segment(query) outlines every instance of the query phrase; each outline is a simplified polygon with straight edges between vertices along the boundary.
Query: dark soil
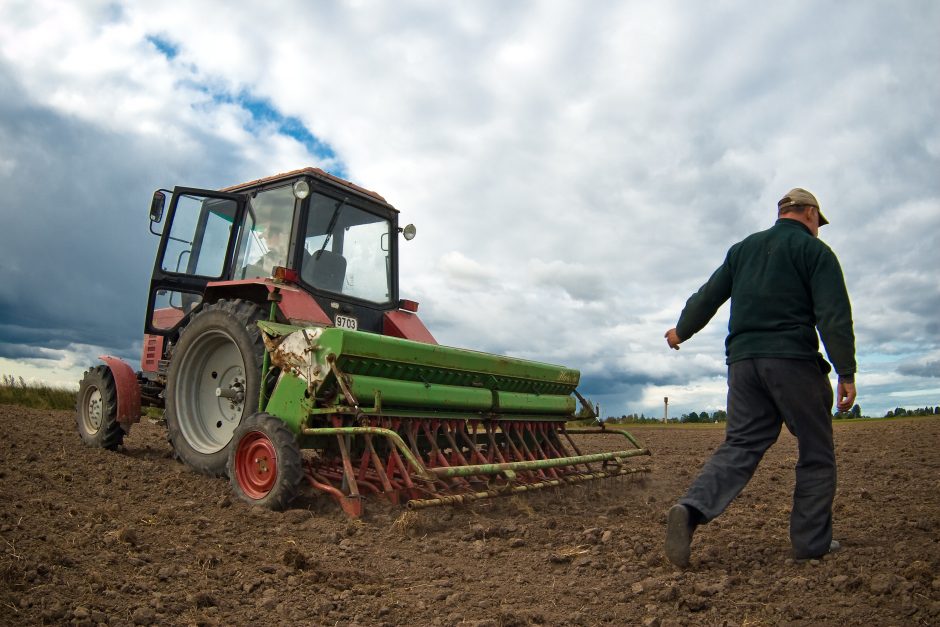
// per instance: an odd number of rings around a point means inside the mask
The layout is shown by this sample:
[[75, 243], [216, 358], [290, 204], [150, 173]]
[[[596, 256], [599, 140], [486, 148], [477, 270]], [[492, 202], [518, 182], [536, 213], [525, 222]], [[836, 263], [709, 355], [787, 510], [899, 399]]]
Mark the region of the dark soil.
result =
[[818, 561], [796, 563], [790, 558], [787, 531], [796, 442], [785, 432], [766, 457], [750, 485], [724, 515], [695, 534], [691, 569], [672, 568], [662, 554], [665, 514], [724, 435], [720, 429], [642, 427], [633, 431], [655, 454], [630, 463], [652, 469], [645, 480], [612, 480], [460, 507], [410, 512], [371, 500], [363, 520], [348, 520], [332, 500], [309, 495], [284, 514], [258, 510], [233, 500], [227, 482], [196, 475], [172, 459], [163, 427], [146, 421], [135, 426], [118, 453], [86, 448], [80, 441], [69, 412], [0, 407], [0, 624], [146, 625], [150, 624], [435, 625], [491, 626], [628, 624], [651, 625], [937, 625], [940, 615], [940, 418], [836, 424], [839, 488], [835, 506], [836, 535], [844, 550]]

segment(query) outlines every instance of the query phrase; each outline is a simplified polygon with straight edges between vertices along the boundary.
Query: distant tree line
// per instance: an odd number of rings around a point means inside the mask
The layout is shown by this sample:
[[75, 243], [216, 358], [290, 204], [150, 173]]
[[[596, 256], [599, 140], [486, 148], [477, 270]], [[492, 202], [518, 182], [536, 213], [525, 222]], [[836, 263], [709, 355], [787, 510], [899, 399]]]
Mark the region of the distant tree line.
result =
[[635, 413], [627, 415], [623, 415], [619, 417], [609, 417], [605, 419], [605, 422], [615, 424], [629, 424], [662, 422], [662, 418], [652, 417], [646, 417], [645, 414], [638, 414]]
[[[671, 417], [667, 420], [671, 423], [714, 423], [727, 421], [727, 414], [725, 410], [718, 410], [710, 412], [706, 411], [697, 412], [693, 411], [676, 417]], [[603, 420], [608, 423], [617, 424], [663, 423], [662, 416], [647, 416], [642, 413], [632, 413], [616, 417], [608, 417]], [[896, 417], [906, 417], [940, 415], [940, 406], [924, 407], [911, 410], [899, 407], [886, 412], [883, 417], [887, 418]], [[833, 419], [868, 418], [873, 417], [863, 415], [860, 405], [856, 403], [851, 409], [845, 412], [837, 412], [833, 415]]]
[[900, 407], [887, 411], [884, 417], [888, 418], [891, 417], [917, 416], [940, 415], [940, 406], [936, 406], [934, 407], [926, 407], [910, 410]]
[[[884, 414], [884, 418], [940, 415], [940, 406], [929, 407], [929, 406], [911, 410], [900, 407], [888, 411]], [[846, 412], [838, 412], [834, 414], [834, 419], [859, 418], [869, 418], [869, 416], [863, 416], [859, 404], [855, 404], [852, 409]]]
[[[727, 421], [727, 414], [725, 410], [717, 410], [710, 412], [706, 411], [685, 413], [677, 417], [669, 417], [668, 422], [673, 423], [718, 423]], [[610, 417], [601, 418], [601, 421], [610, 424], [630, 424], [659, 423], [663, 422], [662, 416], [647, 416], [643, 413], [633, 413]], [[900, 407], [888, 411], [882, 416], [886, 418], [897, 417], [908, 417], [940, 415], [940, 406], [928, 407], [910, 410]], [[870, 418], [875, 418], [863, 415], [862, 410], [859, 404], [855, 404], [851, 409], [845, 412], [837, 412], [833, 414], [833, 419]], [[580, 424], [596, 423], [591, 416], [592, 410], [582, 406], [574, 419]], [[594, 413], [600, 416], [600, 407], [595, 404], [588, 399]]]
[[[725, 410], [718, 410], [711, 412], [704, 411], [700, 412], [691, 412], [667, 419], [671, 423], [708, 423], [725, 422], [727, 419], [727, 414]], [[639, 414], [634, 413], [617, 417], [607, 417], [604, 422], [615, 424], [631, 424], [654, 423], [662, 423], [662, 417], [646, 416], [642, 413]]]
[[858, 418], [865, 417], [862, 414], [861, 409], [859, 404], [855, 404], [850, 410], [843, 412], [837, 412], [832, 416], [836, 419], [841, 419]]

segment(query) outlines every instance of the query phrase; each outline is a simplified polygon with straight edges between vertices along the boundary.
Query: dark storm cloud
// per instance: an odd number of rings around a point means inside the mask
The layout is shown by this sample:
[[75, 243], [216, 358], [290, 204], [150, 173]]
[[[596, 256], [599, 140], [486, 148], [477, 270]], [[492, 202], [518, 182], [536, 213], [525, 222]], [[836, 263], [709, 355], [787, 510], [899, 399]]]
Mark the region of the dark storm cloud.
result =
[[141, 253], [153, 247], [146, 235], [146, 193], [128, 153], [128, 139], [100, 132], [79, 122], [28, 104], [9, 73], [0, 65], [0, 87], [6, 96], [0, 103], [0, 141], [16, 161], [0, 182], [5, 190], [0, 199], [0, 212], [7, 227], [0, 232], [3, 260], [0, 269], [0, 343], [35, 344], [55, 349], [78, 343], [125, 347], [139, 334], [148, 261]]
[[[0, 62], [0, 145], [7, 160], [0, 172], [0, 216], [4, 225], [0, 233], [0, 344], [7, 345], [6, 356], [28, 357], [27, 345], [58, 351], [74, 344], [87, 344], [127, 355], [142, 335], [145, 307], [157, 238], [149, 233], [147, 211], [153, 189], [174, 184], [229, 184], [235, 175], [231, 160], [225, 175], [215, 169], [212, 159], [199, 160], [208, 153], [224, 154], [227, 147], [206, 137], [198, 138], [200, 148], [186, 158], [161, 159], [171, 149], [157, 139], [149, 141], [108, 132], [86, 123], [30, 103], [6, 66]], [[174, 162], [176, 173], [157, 164]], [[43, 358], [49, 354], [38, 350], [34, 357]]]
[[898, 373], [909, 376], [940, 378], [940, 360], [919, 363], [903, 364], [898, 367]]
[[18, 360], [33, 360], [37, 359], [44, 360], [53, 360], [58, 358], [58, 355], [50, 354], [47, 349], [33, 345], [19, 344], [16, 345], [2, 342], [0, 342], [0, 357]]
[[[650, 412], [645, 393], [649, 386], [665, 387], [672, 386], [682, 386], [688, 384], [688, 376], [678, 372], [673, 372], [666, 374], [650, 374], [624, 371], [582, 376], [578, 390], [589, 400], [600, 405], [602, 415], [609, 416], [631, 413]], [[724, 369], [717, 369], [707, 373], [712, 376], [724, 376]], [[694, 408], [686, 406], [686, 410]]]
[[[14, 338], [18, 341], [38, 348], [49, 349], [60, 348], [70, 343], [71, 331], [59, 329], [51, 329], [34, 319], [31, 326], [22, 326], [0, 323], [0, 338]], [[0, 322], [12, 319], [17, 315], [14, 311], [6, 309], [0, 304]], [[0, 351], [4, 347], [0, 346]]]
[[[594, 397], [617, 397], [633, 402], [638, 402], [642, 395], [643, 390], [648, 386], [682, 385], [688, 383], [688, 377], [680, 372], [651, 373], [634, 370], [613, 370], [609, 372], [582, 374], [579, 389], [583, 395]], [[723, 374], [724, 370], [715, 372], [707, 374]]]
[[622, 413], [632, 413], [633, 409], [626, 409], [643, 407], [642, 402], [645, 387], [656, 382], [640, 377], [627, 377], [621, 380], [609, 377], [582, 377], [582, 381], [578, 388], [580, 393], [593, 404], [600, 404], [602, 416], [609, 416], [612, 412], [618, 415]]

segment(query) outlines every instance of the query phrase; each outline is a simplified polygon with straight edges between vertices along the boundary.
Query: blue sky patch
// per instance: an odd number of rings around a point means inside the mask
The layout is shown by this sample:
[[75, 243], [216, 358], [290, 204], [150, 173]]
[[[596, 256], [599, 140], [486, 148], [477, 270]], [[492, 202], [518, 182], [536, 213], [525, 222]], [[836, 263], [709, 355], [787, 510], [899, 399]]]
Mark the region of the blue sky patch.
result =
[[154, 35], [148, 35], [146, 38], [153, 46], [169, 60], [173, 60], [178, 54], [179, 50], [179, 46], [162, 37]]
[[[266, 126], [274, 126], [278, 133], [294, 139], [299, 142], [313, 155], [319, 159], [330, 163], [329, 169], [332, 174], [342, 177], [347, 177], [346, 167], [338, 158], [332, 147], [315, 136], [298, 118], [284, 115], [267, 99], [255, 97], [248, 92], [242, 91], [236, 95], [222, 89], [214, 88], [203, 83], [184, 81], [192, 87], [210, 95], [214, 103], [236, 104], [251, 114], [252, 122], [251, 127]], [[179, 45], [160, 35], [147, 35], [145, 39], [169, 60], [175, 59], [179, 52]], [[256, 128], [247, 129], [254, 132]]]
[[275, 127], [279, 133], [292, 138], [304, 145], [310, 153], [323, 160], [330, 161], [334, 164], [330, 169], [332, 174], [342, 177], [346, 176], [345, 168], [338, 158], [330, 145], [313, 135], [298, 118], [284, 115], [274, 107], [270, 101], [266, 99], [253, 97], [249, 94], [243, 92], [235, 97], [228, 95], [216, 95], [215, 100], [221, 102], [230, 102], [239, 105], [251, 114], [253, 122], [258, 125], [270, 125]]

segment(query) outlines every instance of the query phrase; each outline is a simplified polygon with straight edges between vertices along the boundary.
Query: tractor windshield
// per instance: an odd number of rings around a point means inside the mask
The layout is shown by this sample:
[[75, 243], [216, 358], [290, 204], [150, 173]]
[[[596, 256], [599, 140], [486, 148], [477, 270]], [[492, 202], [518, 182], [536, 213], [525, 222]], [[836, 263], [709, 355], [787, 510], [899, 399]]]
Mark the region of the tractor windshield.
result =
[[391, 223], [388, 219], [371, 213], [347, 203], [346, 199], [338, 199], [319, 194], [313, 194], [310, 201], [310, 210], [304, 239], [301, 279], [313, 287], [381, 304], [389, 302], [391, 291], [389, 247]]

